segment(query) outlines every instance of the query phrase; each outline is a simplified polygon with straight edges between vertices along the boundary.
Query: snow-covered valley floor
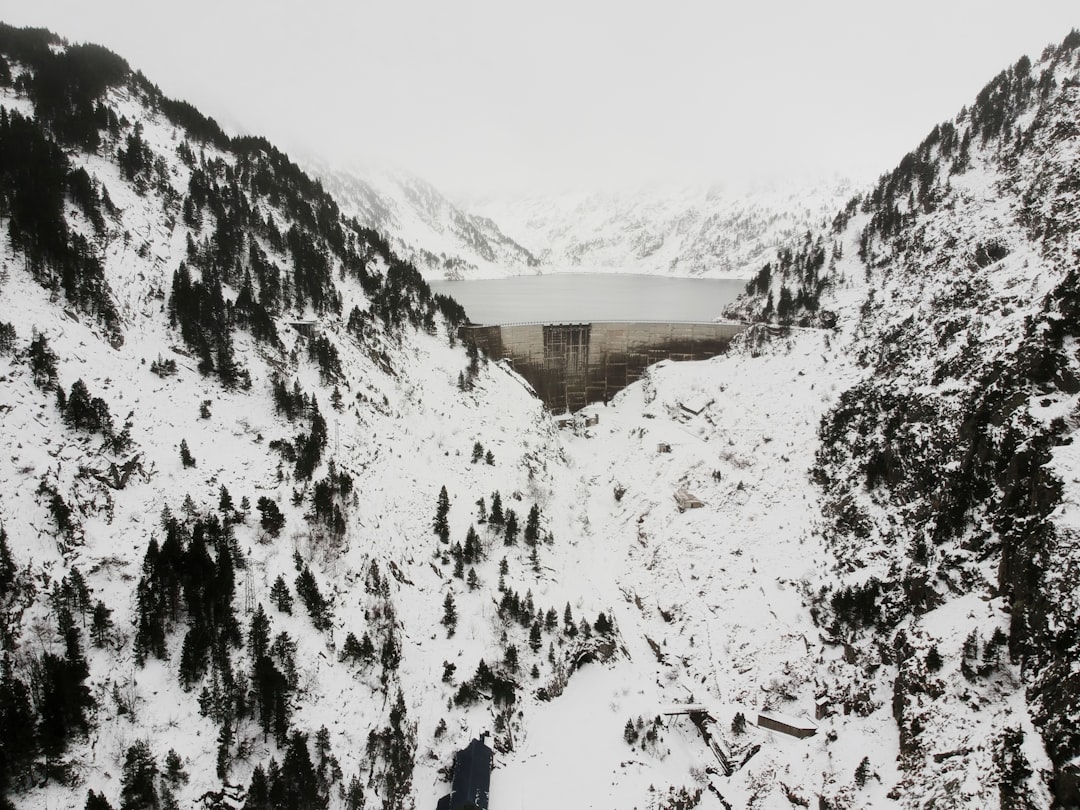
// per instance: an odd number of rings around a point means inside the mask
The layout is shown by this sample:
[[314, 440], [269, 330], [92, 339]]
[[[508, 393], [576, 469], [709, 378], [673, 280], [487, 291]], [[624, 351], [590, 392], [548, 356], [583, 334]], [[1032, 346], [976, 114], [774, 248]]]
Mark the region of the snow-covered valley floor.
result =
[[[702, 787], [718, 763], [686, 716], [664, 718], [657, 744], [629, 746], [622, 736], [627, 719], [652, 721], [664, 708], [687, 702], [708, 705], [737, 760], [759, 743], [762, 750], [729, 780], [713, 776], [719, 792], [735, 807], [782, 789], [773, 772], [791, 772], [791, 781], [807, 785], [812, 768], [852, 773], [864, 751], [828, 750], [825, 729], [806, 742], [753, 727], [760, 708], [814, 716], [816, 658], [826, 654], [806, 609], [802, 582], [823, 557], [810, 532], [815, 497], [809, 477], [819, 418], [836, 396], [845, 371], [822, 332], [800, 332], [753, 358], [743, 351], [705, 363], [662, 364], [653, 368], [647, 381], [624, 390], [608, 407], [592, 407], [598, 425], [561, 434], [569, 475], [556, 483], [550, 514], [557, 516], [556, 535], [571, 541], [559, 544], [550, 583], [533, 589], [540, 602], [561, 602], [564, 594], [592, 594], [596, 603], [611, 606], [626, 654], [612, 666], [590, 665], [574, 676], [561, 699], [535, 707], [518, 750], [500, 757], [492, 782], [492, 801], [506, 807], [557, 806], [568, 794], [579, 808], [648, 808], [671, 787]], [[706, 504], [680, 513], [672, 493], [683, 487]], [[746, 735], [731, 735], [731, 720], [739, 710], [751, 721]], [[681, 405], [711, 403], [696, 416]], [[701, 806], [721, 806], [706, 791]]]

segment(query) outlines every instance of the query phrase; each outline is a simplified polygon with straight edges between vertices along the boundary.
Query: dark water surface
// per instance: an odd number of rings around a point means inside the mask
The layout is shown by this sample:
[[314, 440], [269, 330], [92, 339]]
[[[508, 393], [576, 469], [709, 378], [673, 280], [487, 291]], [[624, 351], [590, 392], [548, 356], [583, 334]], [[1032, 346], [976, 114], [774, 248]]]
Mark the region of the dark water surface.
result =
[[453, 296], [465, 309], [471, 321], [478, 324], [503, 324], [529, 322], [628, 321], [712, 321], [720, 316], [725, 306], [734, 301], [745, 288], [746, 280], [672, 278], [637, 274], [572, 274], [568, 273], [483, 280], [429, 282], [433, 291]]

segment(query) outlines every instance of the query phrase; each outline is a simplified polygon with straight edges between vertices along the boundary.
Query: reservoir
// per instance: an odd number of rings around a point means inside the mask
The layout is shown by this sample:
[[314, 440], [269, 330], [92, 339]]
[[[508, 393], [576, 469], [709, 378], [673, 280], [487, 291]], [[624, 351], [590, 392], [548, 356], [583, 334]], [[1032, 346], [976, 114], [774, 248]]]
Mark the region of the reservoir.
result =
[[746, 327], [740, 323], [716, 323], [724, 308], [744, 290], [744, 280], [689, 279], [619, 274], [558, 274], [491, 280], [431, 283], [432, 290], [451, 295], [464, 306], [471, 323], [461, 329], [461, 336], [495, 360], [509, 361], [552, 412], [573, 412], [593, 402], [606, 402], [619, 391], [640, 378], [649, 366], [663, 360], [703, 360], [725, 353], [731, 340]]
[[708, 322], [719, 318], [725, 306], [734, 301], [745, 288], [746, 280], [677, 278], [631, 274], [582, 274], [561, 273], [481, 280], [429, 282], [432, 291], [453, 296], [463, 307], [472, 323], [489, 325], [530, 322], [554, 323], [608, 321], [639, 322], [650, 321], [673, 322]]

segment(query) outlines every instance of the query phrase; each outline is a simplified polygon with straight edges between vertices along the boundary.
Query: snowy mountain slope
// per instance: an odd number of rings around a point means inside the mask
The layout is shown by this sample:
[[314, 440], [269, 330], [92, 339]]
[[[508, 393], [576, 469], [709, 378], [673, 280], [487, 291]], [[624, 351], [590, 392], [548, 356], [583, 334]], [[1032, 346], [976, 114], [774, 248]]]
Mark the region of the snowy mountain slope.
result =
[[427, 182], [403, 172], [383, 170], [335, 170], [313, 163], [313, 169], [347, 214], [354, 217], [365, 226], [387, 235], [395, 252], [410, 261], [429, 279], [455, 279], [494, 277], [534, 272], [538, 265], [535, 256], [500, 230], [499, 226], [491, 219], [464, 211]]
[[[510, 583], [548, 554], [540, 545], [533, 563], [519, 536], [503, 551], [501, 523], [481, 531], [469, 554], [475, 585], [451, 575], [478, 498], [502, 490], [525, 530], [528, 507], [544, 499], [558, 454], [550, 421], [518, 380], [451, 345], [453, 303], [431, 299], [426, 286], [371, 233], [349, 227], [315, 185], [265, 142], [227, 139], [193, 110], [169, 101], [109, 53], [5, 28], [0, 39], [10, 79], [0, 91], [0, 133], [7, 156], [19, 145], [37, 148], [56, 186], [8, 161], [0, 165], [7, 228], [0, 262], [3, 396], [0, 604], [4, 611], [2, 790], [26, 807], [108, 802], [131, 806], [136, 785], [171, 805], [262, 806], [265, 795], [303, 781], [300, 806], [400, 807], [443, 790], [433, 776], [473, 729], [488, 728], [509, 739], [520, 722], [505, 705], [518, 691], [516, 668], [537, 666], [537, 679], [555, 679], [578, 643], [554, 621], [536, 632], [558, 652], [533, 654], [519, 638], [520, 664], [502, 664], [505, 628], [487, 604], [498, 601], [499, 560], [505, 555]], [[440, 487], [454, 492], [447, 517], [456, 542], [444, 546], [431, 528]], [[493, 670], [475, 688], [497, 700], [463, 689], [458, 710], [444, 708], [486, 655]], [[604, 608], [588, 597], [561, 591], [550, 615], [571, 601], [591, 623]], [[463, 617], [459, 640], [446, 640], [444, 598], [453, 593]], [[80, 59], [109, 76], [102, 86], [86, 88]], [[59, 78], [61, 105], [50, 111], [43, 76]], [[491, 464], [468, 460], [480, 438], [491, 455]], [[72, 132], [62, 153], [51, 139], [68, 126]], [[548, 537], [547, 519], [539, 520], [533, 545]], [[441, 662], [458, 662], [456, 678]]]
[[743, 193], [713, 187], [647, 188], [633, 192], [579, 193], [548, 197], [529, 197], [510, 201], [494, 199], [470, 204], [469, 209], [492, 219], [522, 244], [530, 248], [547, 272], [624, 272], [716, 278], [748, 278], [781, 246], [830, 220], [852, 192], [849, 184], [841, 180], [798, 189], [764, 189]]
[[[979, 800], [979, 785], [995, 779], [1003, 806], [1045, 806], [1047, 787], [1061, 806], [1077, 805], [1077, 630], [1073, 596], [1076, 560], [1069, 514], [1076, 481], [1070, 464], [1077, 372], [1075, 349], [1076, 281], [1071, 239], [1077, 225], [1074, 175], [1080, 160], [1076, 136], [1079, 35], [1074, 32], [1034, 64], [1025, 57], [994, 79], [956, 120], [941, 125], [867, 196], [853, 200], [826, 234], [809, 239], [759, 272], [741, 315], [790, 322], [838, 321], [839, 338], [863, 370], [822, 423], [815, 476], [823, 488], [821, 532], [832, 563], [818, 581], [814, 609], [822, 626], [852, 645], [865, 678], [879, 683], [870, 693], [881, 706], [890, 703], [900, 734], [901, 796], [920, 803], [931, 785], [937, 806], [967, 806]], [[985, 728], [970, 721], [1027, 702], [1027, 713], [1001, 714]], [[1037, 734], [1053, 765], [1043, 772], [1037, 760], [1043, 757]]]

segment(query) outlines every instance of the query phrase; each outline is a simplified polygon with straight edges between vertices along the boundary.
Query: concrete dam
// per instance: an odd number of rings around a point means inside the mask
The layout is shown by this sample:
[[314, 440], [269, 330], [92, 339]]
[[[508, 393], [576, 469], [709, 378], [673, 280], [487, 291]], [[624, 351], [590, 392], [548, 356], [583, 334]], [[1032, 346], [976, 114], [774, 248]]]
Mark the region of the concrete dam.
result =
[[535, 323], [461, 327], [461, 336], [481, 349], [492, 359], [509, 359], [517, 372], [528, 382], [552, 412], [574, 412], [590, 403], [607, 401], [618, 391], [639, 379], [647, 367], [662, 360], [703, 360], [725, 353], [731, 340], [748, 327], [737, 323], [622, 322], [588, 322], [584, 323]]

